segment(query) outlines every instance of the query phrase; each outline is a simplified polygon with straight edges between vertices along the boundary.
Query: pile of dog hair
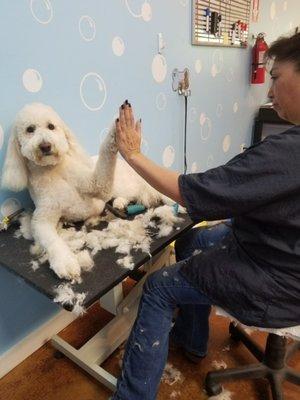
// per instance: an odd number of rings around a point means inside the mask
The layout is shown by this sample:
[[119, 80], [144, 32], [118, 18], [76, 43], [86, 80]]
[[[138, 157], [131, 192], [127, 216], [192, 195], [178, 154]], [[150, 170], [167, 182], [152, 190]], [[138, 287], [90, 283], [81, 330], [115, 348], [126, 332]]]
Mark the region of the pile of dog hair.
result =
[[[138, 215], [132, 220], [113, 219], [109, 221], [106, 228], [101, 230], [90, 228], [91, 223], [95, 224], [99, 224], [99, 218], [87, 221], [88, 227], [85, 225], [79, 230], [73, 226], [65, 227], [61, 221], [58, 225], [57, 231], [77, 258], [82, 270], [86, 271], [90, 271], [94, 265], [93, 256], [103, 249], [115, 248], [115, 253], [122, 255], [116, 262], [121, 266], [125, 268], [132, 269], [134, 265], [133, 261], [132, 252], [139, 250], [150, 254], [150, 245], [154, 237], [157, 238], [168, 236], [173, 230], [175, 225], [181, 222], [183, 219], [174, 214], [174, 209], [172, 206], [165, 205], [149, 210], [143, 214]], [[63, 305], [67, 303], [72, 304], [79, 314], [82, 312], [80, 308], [86, 294], [82, 293], [80, 294], [73, 292], [71, 285], [76, 282], [59, 285], [56, 289], [57, 295], [54, 301]], [[19, 217], [20, 227], [15, 233], [15, 237], [23, 237], [29, 240], [33, 240], [31, 229], [31, 214], [24, 213]], [[48, 260], [48, 255], [36, 242], [30, 246], [30, 252], [34, 258], [31, 262], [31, 266], [33, 270], [37, 269]]]

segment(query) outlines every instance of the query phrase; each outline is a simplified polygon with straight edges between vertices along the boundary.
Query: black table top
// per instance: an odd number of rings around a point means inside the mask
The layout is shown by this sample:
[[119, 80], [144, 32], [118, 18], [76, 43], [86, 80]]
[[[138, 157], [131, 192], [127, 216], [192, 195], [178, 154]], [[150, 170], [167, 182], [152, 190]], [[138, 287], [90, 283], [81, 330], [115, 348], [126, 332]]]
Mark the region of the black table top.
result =
[[[51, 299], [55, 298], [57, 294], [55, 290], [59, 285], [68, 281], [58, 278], [56, 274], [50, 269], [48, 263], [41, 265], [38, 269], [34, 271], [31, 266], [32, 256], [30, 253], [29, 248], [32, 242], [23, 238], [15, 238], [14, 233], [18, 226], [12, 226], [6, 231], [0, 232], [0, 264], [19, 277], [23, 278], [26, 282]], [[88, 307], [132, 273], [132, 271], [122, 267], [115, 262], [123, 256], [115, 253], [115, 248], [99, 251], [94, 257], [94, 268], [89, 272], [82, 272], [82, 283], [72, 284], [72, 289], [77, 293], [85, 292], [86, 296], [82, 307]], [[160, 238], [153, 238], [150, 249], [151, 255], [154, 256], [183, 233], [192, 227], [194, 224], [187, 215], [178, 215], [184, 220], [176, 225], [171, 234], [166, 237]], [[132, 251], [133, 261], [135, 265], [134, 270], [137, 269], [150, 259], [150, 255], [139, 250], [140, 251]], [[66, 305], [65, 309], [70, 309]]]

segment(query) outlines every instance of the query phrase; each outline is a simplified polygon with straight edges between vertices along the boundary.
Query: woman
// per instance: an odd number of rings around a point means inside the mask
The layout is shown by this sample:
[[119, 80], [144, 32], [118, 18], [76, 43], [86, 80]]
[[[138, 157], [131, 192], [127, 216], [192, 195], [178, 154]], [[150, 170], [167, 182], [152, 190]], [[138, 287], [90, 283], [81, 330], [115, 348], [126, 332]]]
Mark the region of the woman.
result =
[[[127, 343], [122, 372], [113, 400], [152, 400], [156, 398], [159, 383], [167, 357], [170, 331], [172, 340], [183, 348], [194, 362], [207, 354], [208, 318], [211, 305], [218, 305], [243, 323], [256, 326], [280, 328], [300, 324], [300, 310], [298, 306], [300, 295], [300, 104], [300, 33], [291, 37], [279, 39], [269, 48], [268, 57], [275, 59], [271, 72], [272, 82], [269, 95], [278, 114], [296, 126], [281, 134], [269, 136], [262, 142], [251, 147], [222, 166], [202, 173], [183, 175], [162, 168], [145, 157], [140, 151], [141, 135], [141, 121], [135, 122], [131, 106], [127, 101], [122, 105], [116, 123], [118, 149], [127, 162], [151, 185], [186, 208], [191, 218], [196, 221], [233, 218], [232, 226], [219, 226], [202, 237], [198, 230], [191, 230], [186, 237], [177, 242], [176, 251], [179, 262], [173, 266], [150, 275], [145, 284], [137, 318]], [[180, 313], [171, 331], [173, 312], [179, 305]], [[192, 255], [200, 245], [203, 251]]]

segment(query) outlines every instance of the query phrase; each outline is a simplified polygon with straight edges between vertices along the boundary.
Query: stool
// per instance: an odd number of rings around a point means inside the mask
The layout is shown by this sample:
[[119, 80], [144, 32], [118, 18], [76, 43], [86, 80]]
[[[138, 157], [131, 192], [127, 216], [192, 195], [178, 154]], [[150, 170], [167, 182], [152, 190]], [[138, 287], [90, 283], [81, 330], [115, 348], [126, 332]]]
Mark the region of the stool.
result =
[[[222, 390], [220, 382], [228, 380], [243, 379], [250, 379], [265, 378], [269, 381], [271, 388], [273, 400], [283, 400], [282, 381], [286, 380], [300, 386], [300, 374], [295, 371], [287, 365], [288, 361], [296, 351], [300, 349], [300, 335], [294, 336], [299, 333], [300, 327], [295, 327], [283, 329], [274, 329], [254, 328], [269, 332], [267, 339], [266, 347], [264, 352], [257, 344], [253, 342], [249, 335], [241, 328], [240, 324], [237, 325], [231, 321], [229, 328], [229, 332], [233, 341], [241, 341], [260, 363], [243, 366], [239, 368], [227, 369], [220, 371], [216, 371], [208, 372], [205, 382], [205, 388], [209, 396], [218, 395]], [[293, 329], [291, 337], [299, 340], [287, 346], [287, 341], [285, 333], [289, 334], [289, 329]]]

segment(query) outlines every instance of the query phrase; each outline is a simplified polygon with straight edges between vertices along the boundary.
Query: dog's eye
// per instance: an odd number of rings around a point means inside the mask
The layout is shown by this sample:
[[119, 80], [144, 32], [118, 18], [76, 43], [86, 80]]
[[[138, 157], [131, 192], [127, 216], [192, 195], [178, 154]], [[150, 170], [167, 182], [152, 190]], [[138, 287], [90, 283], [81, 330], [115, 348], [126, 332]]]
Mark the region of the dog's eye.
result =
[[55, 126], [51, 123], [48, 124], [48, 129], [50, 130], [54, 130], [55, 128]]
[[31, 125], [27, 127], [26, 130], [28, 133], [33, 133], [34, 132], [36, 128], [35, 125]]

